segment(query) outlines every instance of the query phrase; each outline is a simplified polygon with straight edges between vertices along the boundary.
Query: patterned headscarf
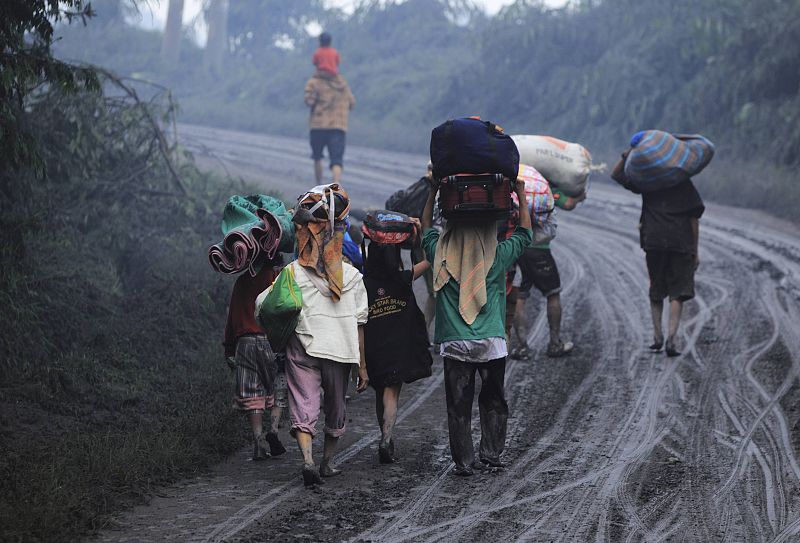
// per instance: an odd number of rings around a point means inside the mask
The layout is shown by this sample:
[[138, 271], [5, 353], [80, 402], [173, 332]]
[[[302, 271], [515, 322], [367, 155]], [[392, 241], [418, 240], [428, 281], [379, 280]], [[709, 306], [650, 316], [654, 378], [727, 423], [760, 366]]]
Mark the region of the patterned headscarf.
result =
[[[350, 209], [348, 194], [337, 184], [316, 186], [298, 199], [299, 204], [293, 219], [296, 228], [298, 263], [313, 272], [328, 283], [334, 302], [340, 299], [343, 287], [342, 249], [345, 227], [345, 220]], [[337, 203], [341, 209], [337, 212]]]

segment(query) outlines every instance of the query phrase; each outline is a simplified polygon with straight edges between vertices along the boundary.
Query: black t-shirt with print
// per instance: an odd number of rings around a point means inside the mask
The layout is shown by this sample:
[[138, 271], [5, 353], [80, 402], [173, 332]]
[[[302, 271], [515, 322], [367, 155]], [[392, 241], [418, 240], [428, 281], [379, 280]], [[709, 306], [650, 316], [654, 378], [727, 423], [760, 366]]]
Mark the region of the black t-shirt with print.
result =
[[690, 179], [667, 189], [642, 194], [642, 205], [640, 239], [641, 246], [645, 251], [654, 250], [659, 250], [693, 254], [695, 250], [693, 233], [691, 226], [691, 218], [701, 218], [705, 208], [701, 198]]
[[408, 383], [431, 375], [432, 358], [430, 353], [427, 329], [424, 317], [416, 302], [412, 287], [413, 274], [410, 270], [400, 271], [390, 277], [371, 275], [368, 267], [363, 279], [367, 291], [369, 304], [369, 317], [365, 329], [365, 354], [370, 385], [377, 388], [404, 382]]

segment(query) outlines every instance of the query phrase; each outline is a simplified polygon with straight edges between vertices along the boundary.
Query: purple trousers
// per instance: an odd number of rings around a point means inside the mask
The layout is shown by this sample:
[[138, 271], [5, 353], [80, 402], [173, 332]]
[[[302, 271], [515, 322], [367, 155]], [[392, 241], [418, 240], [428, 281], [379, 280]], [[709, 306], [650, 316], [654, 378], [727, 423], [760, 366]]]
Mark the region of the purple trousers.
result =
[[[325, 414], [324, 433], [333, 437], [339, 437], [345, 433], [346, 407], [345, 398], [351, 369], [353, 365], [311, 356], [307, 354], [296, 335], [292, 335], [286, 348], [287, 362], [285, 371], [289, 395], [289, 411], [292, 424], [292, 436], [298, 430], [315, 436], [321, 406]], [[320, 391], [324, 391], [324, 401], [320, 399]]]

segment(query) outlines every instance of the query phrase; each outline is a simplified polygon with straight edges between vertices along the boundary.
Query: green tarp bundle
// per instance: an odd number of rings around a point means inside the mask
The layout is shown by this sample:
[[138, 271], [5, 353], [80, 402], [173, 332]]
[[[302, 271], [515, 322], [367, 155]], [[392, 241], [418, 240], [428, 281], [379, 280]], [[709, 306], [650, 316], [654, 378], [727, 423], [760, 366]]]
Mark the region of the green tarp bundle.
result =
[[208, 251], [209, 261], [214, 270], [226, 274], [235, 274], [247, 270], [254, 276], [265, 258], [270, 260], [278, 252], [293, 252], [295, 243], [294, 227], [291, 221], [291, 214], [279, 199], [262, 194], [245, 196], [235, 195], [229, 198], [224, 209], [221, 227], [224, 238], [222, 242], [211, 246]]

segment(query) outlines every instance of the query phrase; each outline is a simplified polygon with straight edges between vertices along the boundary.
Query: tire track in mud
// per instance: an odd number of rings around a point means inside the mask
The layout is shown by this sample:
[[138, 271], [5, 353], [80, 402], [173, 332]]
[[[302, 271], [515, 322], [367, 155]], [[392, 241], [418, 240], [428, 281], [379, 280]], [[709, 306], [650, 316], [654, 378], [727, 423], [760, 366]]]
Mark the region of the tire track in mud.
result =
[[[435, 478], [426, 485], [426, 489], [411, 500], [402, 511], [395, 513], [394, 517], [380, 523], [369, 530], [351, 539], [351, 541], [391, 541], [390, 534], [404, 528], [409, 519], [421, 513], [427, 508], [448, 479], [448, 475], [453, 466], [453, 462], [448, 462]], [[519, 407], [530, 388], [524, 381], [522, 385], [510, 386], [517, 374], [524, 373], [526, 362], [517, 360], [509, 359], [506, 370], [505, 381], [510, 414], [507, 435], [507, 443], [511, 442], [519, 436], [524, 426], [524, 417], [519, 414]], [[547, 327], [544, 311], [540, 311], [529, 329], [527, 341], [535, 353], [541, 354], [541, 349], [536, 346], [542, 344]], [[580, 268], [570, 267], [568, 273], [564, 274], [565, 281], [563, 287], [564, 293], [569, 293], [582, 275]], [[479, 416], [477, 416], [477, 404], [473, 416], [473, 436], [479, 432]], [[443, 452], [449, 459], [449, 451]]]
[[[734, 427], [726, 433], [735, 439], [731, 448], [736, 453], [727, 472], [721, 472], [722, 484], [714, 489], [713, 496], [717, 511], [723, 507], [730, 507], [733, 500], [752, 500], [754, 496], [763, 505], [757, 510], [750, 506], [746, 514], [753, 536], [761, 537], [782, 532], [783, 528], [798, 515], [797, 493], [800, 476], [797, 467], [796, 451], [793, 450], [786, 417], [778, 403], [797, 378], [797, 356], [792, 354], [791, 366], [774, 393], [769, 393], [753, 372], [754, 364], [769, 361], [768, 351], [778, 343], [796, 344], [790, 352], [797, 353], [796, 335], [786, 328], [786, 323], [791, 322], [791, 315], [783, 313], [784, 304], [779, 303], [774, 285], [754, 280], [758, 288], [755, 292], [746, 292], [740, 297], [746, 301], [734, 314], [739, 315], [752, 313], [755, 306], [771, 330], [764, 340], [731, 356], [728, 381], [725, 386], [720, 386], [716, 396], [721, 412], [717, 416]], [[754, 253], [744, 252], [736, 255], [732, 260], [746, 262]], [[741, 243], [731, 243], [730, 238], [722, 238], [717, 241], [733, 249]], [[742, 527], [739, 535], [747, 535]]]
[[[505, 473], [500, 476], [494, 487], [505, 490], [501, 498], [491, 503], [495, 508], [503, 506], [502, 502], [515, 498], [516, 492], [520, 485], [525, 483], [525, 477], [522, 478], [522, 483], [511, 483], [511, 481], [519, 480], [518, 472], [527, 467], [527, 459], [523, 457], [514, 461]], [[574, 254], [570, 252], [565, 262], [569, 264], [570, 273], [572, 277], [570, 287], [565, 289], [565, 315], [576, 305], [576, 298], [571, 295], [577, 278], [582, 278], [586, 267], [584, 262], [578, 262]], [[444, 539], [450, 539], [458, 536], [459, 532], [464, 531], [472, 527], [468, 521], [454, 529], [441, 532], [429, 540]], [[400, 541], [408, 539], [414, 539], [425, 534], [426, 530], [411, 531], [404, 535], [395, 538], [385, 537], [390, 535], [386, 532], [377, 533], [379, 539], [386, 541]], [[476, 520], [476, 515], [470, 515], [471, 520]], [[469, 507], [474, 508], [477, 504], [471, 503]], [[577, 398], [570, 400], [573, 404]], [[506, 490], [511, 486], [511, 491]], [[481, 490], [484, 494], [488, 492]]]
[[[256, 521], [283, 503], [305, 490], [295, 478], [279, 486], [262, 497], [251, 502], [214, 528], [202, 541], [209, 543], [228, 540], [247, 528]], [[411, 400], [407, 400], [398, 410], [397, 424], [400, 424], [417, 410], [443, 382], [443, 369], [430, 378], [425, 388], [415, 394]], [[358, 454], [368, 446], [380, 440], [380, 431], [373, 431], [334, 456], [334, 464], [339, 464]]]
[[[508, 479], [514, 479], [516, 471], [495, 486], [507, 488], [495, 501], [470, 502], [462, 515], [427, 526], [421, 526], [385, 540], [390, 541], [421, 540], [460, 540], [482, 523], [492, 522], [488, 517], [501, 510], [505, 516], [496, 520], [506, 521], [509, 509], [529, 507], [532, 501], [552, 499], [555, 505], [569, 501], [572, 512], [566, 524], [559, 524], [558, 533], [550, 532], [560, 540], [569, 541], [581, 537], [587, 540], [593, 531], [595, 541], [615, 540], [608, 512], [613, 507], [621, 508], [627, 531], [626, 540], [644, 539], [657, 541], [688, 534], [705, 541], [715, 540], [718, 532], [734, 534], [741, 529], [730, 526], [740, 519], [738, 508], [706, 509], [693, 517], [700, 529], [687, 531], [687, 523], [682, 517], [706, 503], [712, 493], [709, 485], [687, 485], [689, 500], [674, 500], [678, 489], [657, 500], [654, 505], [638, 505], [630, 489], [642, 486], [633, 476], [666, 438], [675, 440], [686, 434], [704, 437], [689, 443], [687, 454], [700, 466], [709, 459], [698, 453], [705, 448], [705, 436], [714, 435], [708, 424], [714, 417], [692, 425], [681, 412], [693, 388], [692, 383], [704, 377], [717, 387], [723, 379], [715, 375], [739, 346], [732, 342], [731, 352], [721, 348], [704, 355], [699, 344], [706, 327], [715, 323], [719, 313], [727, 315], [730, 311], [723, 311], [740, 292], [733, 281], [706, 275], [702, 268], [697, 280], [700, 291], [696, 299], [697, 311], [683, 320], [684, 357], [652, 376], [653, 366], [647, 367], [646, 378], [639, 397], [632, 407], [633, 413], [646, 414], [647, 424], [634, 424], [630, 419], [623, 427], [623, 434], [632, 429], [636, 430], [628, 443], [617, 440], [605, 456], [614, 456], [621, 452], [616, 466], [602, 464], [593, 475], [579, 479], [582, 484], [593, 481], [580, 497], [573, 494], [581, 485], [562, 485], [562, 493], [540, 493], [526, 499], [519, 490], [537, 474], [564, 463], [564, 457], [552, 457], [530, 473], [523, 483], [509, 486]], [[523, 540], [548, 534], [540, 531], [547, 526], [549, 518], [557, 515], [559, 507], [548, 507], [538, 517], [528, 509], [528, 523], [531, 527], [504, 537]], [[775, 395], [768, 395], [769, 404], [760, 410], [763, 419], [777, 408], [780, 398], [796, 377], [794, 372], [785, 378], [783, 385]], [[601, 322], [625, 320], [626, 305], [618, 300], [606, 302], [606, 311]], [[775, 443], [780, 442], [791, 464], [795, 461], [784, 417], [781, 432], [767, 440]], [[753, 317], [751, 311], [732, 311], [737, 318], [727, 320], [728, 330], [746, 330], [748, 321], [744, 316]], [[635, 351], [622, 364], [630, 375], [636, 375], [635, 366], [642, 366]], [[714, 254], [711, 260], [723, 262], [729, 258], [728, 250], [704, 246], [704, 250]], [[774, 496], [779, 484], [776, 478], [776, 483], [758, 492], [786, 504], [788, 496]], [[761, 463], [769, 474], [772, 464], [779, 465], [777, 447], [773, 445], [771, 454]], [[522, 472], [540, 459], [532, 455], [515, 460], [515, 464]], [[643, 265], [626, 268], [630, 278], [640, 272], [634, 280], [641, 282], [645, 275]], [[763, 315], [779, 304], [766, 300], [759, 309]], [[585, 510], [590, 502], [588, 517], [597, 519], [592, 530], [587, 529]], [[797, 515], [793, 511], [779, 518], [779, 525]], [[597, 266], [604, 264], [593, 255], [585, 264]], [[749, 366], [766, 350], [768, 346], [750, 357]], [[641, 254], [630, 250], [631, 257], [643, 262]], [[670, 454], [676, 452], [673, 444], [662, 448]], [[619, 268], [619, 263], [606, 260], [605, 265]], [[607, 479], [598, 493], [597, 483], [601, 478]], [[620, 353], [604, 352], [603, 357], [617, 357]], [[649, 324], [639, 328], [644, 338]], [[570, 402], [564, 409], [573, 408], [578, 402]], [[591, 439], [591, 432], [583, 434], [584, 440]], [[586, 223], [586, 228], [596, 228], [597, 224]], [[621, 238], [631, 238], [630, 233], [621, 233]], [[646, 323], [649, 318], [640, 314], [641, 321]], [[747, 268], [738, 272], [752, 275]], [[542, 438], [549, 445], [555, 440]], [[748, 378], [753, 379], [752, 372], [748, 370]], [[701, 397], [698, 408], [705, 404]], [[591, 252], [591, 246], [582, 248]], [[646, 295], [640, 297], [646, 304]], [[793, 520], [788, 527], [797, 525]], [[793, 533], [791, 529], [780, 533]]]

